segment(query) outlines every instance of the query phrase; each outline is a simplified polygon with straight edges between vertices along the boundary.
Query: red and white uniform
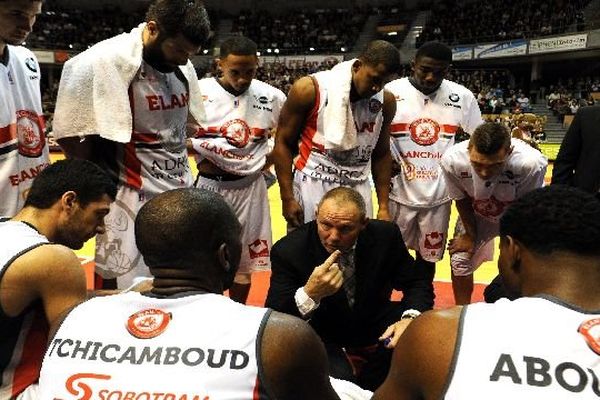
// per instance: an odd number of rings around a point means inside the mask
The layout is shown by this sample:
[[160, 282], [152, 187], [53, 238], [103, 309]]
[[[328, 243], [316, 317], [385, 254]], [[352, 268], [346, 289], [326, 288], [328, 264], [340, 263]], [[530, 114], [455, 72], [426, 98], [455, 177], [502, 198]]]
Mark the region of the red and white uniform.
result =
[[390, 196], [390, 212], [401, 229], [403, 237], [408, 247], [417, 250], [425, 260], [436, 261], [442, 258], [447, 237], [450, 202], [439, 165], [440, 158], [455, 142], [455, 134], [459, 127], [471, 134], [483, 121], [475, 97], [467, 88], [451, 81], [443, 80], [441, 86], [433, 93], [426, 95], [415, 88], [407, 78], [400, 78], [386, 85], [386, 89], [394, 94], [397, 106], [396, 113], [391, 126], [391, 151], [394, 161], [402, 167], [402, 172], [392, 178]]
[[493, 258], [493, 246], [484, 245], [498, 235], [498, 226], [499, 220], [507, 207], [514, 201], [526, 193], [542, 186], [544, 181], [547, 165], [547, 159], [539, 152], [521, 140], [511, 139], [512, 151], [506, 159], [501, 173], [487, 180], [483, 180], [474, 172], [470, 162], [468, 150], [468, 141], [462, 142], [447, 151], [440, 162], [445, 178], [450, 198], [457, 200], [471, 198], [477, 226], [477, 236], [475, 240], [476, 251], [471, 258], [465, 253], [455, 253], [450, 260], [456, 276], [469, 275], [484, 261]]
[[246, 306], [217, 294], [191, 294], [170, 298], [152, 298], [134, 292], [89, 300], [74, 309], [64, 321], [49, 345], [40, 375], [39, 398], [44, 400], [89, 398], [94, 399], [139, 399], [146, 398], [159, 400], [180, 399], [258, 399], [269, 398], [262, 385], [260, 350], [262, 332], [270, 314], [268, 309]]
[[460, 126], [466, 133], [471, 133], [483, 122], [476, 100], [471, 92], [463, 86], [444, 79], [441, 85], [434, 93], [426, 95], [419, 91], [410, 83], [407, 77], [390, 82], [386, 87], [396, 98], [397, 110], [391, 126], [391, 147], [393, 159], [403, 167], [403, 172], [392, 179], [392, 189], [389, 197], [397, 202], [408, 206], [429, 208], [449, 201], [439, 166], [439, 162], [443, 154], [453, 145], [456, 131]]
[[196, 138], [192, 139], [193, 148], [198, 154], [195, 159], [199, 162], [205, 158], [223, 170], [231, 174], [240, 176], [239, 180], [221, 181], [201, 176], [197, 177], [195, 186], [220, 193], [233, 209], [242, 226], [242, 254], [238, 272], [246, 273], [270, 268], [270, 250], [272, 243], [271, 222], [267, 188], [261, 172], [270, 151], [268, 141], [270, 132], [276, 128], [281, 108], [286, 98], [280, 90], [258, 80], [253, 80], [245, 92], [236, 96], [224, 89], [216, 78], [207, 78], [199, 81], [202, 94], [206, 117], [202, 122]]
[[131, 142], [121, 146], [116, 159], [119, 170], [119, 191], [109, 214], [105, 219], [106, 233], [96, 237], [96, 270], [104, 278], [118, 278], [118, 287], [123, 288], [130, 284], [135, 276], [148, 276], [149, 272], [145, 266], [136, 246], [133, 229], [135, 217], [143, 204], [156, 195], [168, 190], [193, 186], [193, 179], [188, 160], [188, 155], [185, 143], [189, 96], [186, 84], [174, 73], [161, 73], [144, 62], [129, 89], [134, 124]]
[[453, 363], [449, 370], [447, 388], [442, 398], [448, 400], [460, 400], [483, 399], [495, 400], [598, 399], [600, 372], [600, 311], [585, 311], [550, 296], [541, 295], [537, 297], [526, 297], [512, 301], [502, 299], [493, 304], [478, 303], [464, 306], [462, 315]]
[[24, 47], [7, 45], [8, 55], [8, 61], [7, 66], [0, 62], [0, 216], [13, 216], [22, 208], [27, 192], [31, 186], [33, 178], [43, 169], [49, 165], [49, 152], [44, 132], [44, 124], [40, 90], [40, 67], [34, 54]]
[[[48, 326], [42, 305], [38, 302], [24, 310], [22, 314], [15, 317], [10, 317], [5, 314], [0, 303], [0, 399], [6, 399], [16, 397], [37, 381], [42, 360], [47, 345]], [[15, 221], [0, 222], [0, 276], [0, 282], [14, 260], [21, 255], [39, 246], [49, 243], [46, 237], [30, 226], [24, 223]]]
[[383, 112], [384, 90], [367, 99], [362, 99], [351, 103], [351, 108], [357, 132], [357, 147], [346, 151], [333, 150], [325, 149], [325, 141], [323, 136], [324, 118], [324, 112], [327, 101], [327, 92], [326, 83], [332, 71], [323, 71], [313, 75], [316, 95], [315, 104], [308, 117], [301, 135], [299, 147], [299, 154], [294, 161], [295, 169], [294, 185], [295, 197], [304, 208], [305, 222], [315, 219], [316, 206], [324, 194], [330, 189], [341, 186], [352, 187], [362, 194], [366, 202], [368, 215], [372, 216], [372, 202], [371, 189], [368, 178], [371, 171], [371, 155], [378, 141], [383, 122]]

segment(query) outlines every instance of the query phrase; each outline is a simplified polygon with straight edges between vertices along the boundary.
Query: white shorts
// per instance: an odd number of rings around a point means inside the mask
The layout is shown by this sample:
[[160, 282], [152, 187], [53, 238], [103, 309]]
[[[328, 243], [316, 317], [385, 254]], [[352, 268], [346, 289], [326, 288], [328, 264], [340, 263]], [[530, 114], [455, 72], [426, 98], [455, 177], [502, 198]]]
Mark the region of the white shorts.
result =
[[318, 204], [323, 196], [330, 190], [342, 186], [349, 187], [359, 192], [365, 201], [367, 218], [373, 218], [372, 190], [368, 180], [352, 185], [341, 185], [337, 183], [330, 182], [313, 178], [299, 171], [295, 171], [293, 184], [294, 196], [304, 210], [304, 222], [308, 222], [315, 219]]
[[242, 226], [242, 253], [238, 273], [249, 273], [254, 271], [270, 269], [270, 251], [272, 243], [270, 212], [266, 182], [261, 173], [231, 181], [219, 181], [198, 176], [194, 186], [219, 193], [233, 209]]
[[[494, 254], [494, 244], [493, 240], [499, 233], [499, 227], [498, 223], [492, 222], [476, 215], [475, 217], [477, 233], [474, 243], [474, 253], [472, 254], [465, 252], [454, 253], [451, 257], [450, 263], [453, 275], [458, 276], [467, 276], [472, 275], [475, 270], [484, 262], [493, 260]], [[454, 237], [458, 236], [465, 233], [464, 227], [459, 218], [456, 224], [454, 233]]]
[[430, 208], [418, 208], [409, 206], [390, 200], [389, 205], [390, 215], [392, 219], [399, 227], [401, 231], [403, 239], [407, 247], [418, 252], [424, 260], [431, 262], [436, 262], [442, 259], [446, 245], [451, 203], [449, 202]]
[[140, 192], [127, 186], [120, 186], [117, 193], [115, 202], [111, 205], [109, 214], [105, 218], [106, 233], [96, 236], [96, 251], [95, 255], [96, 271], [102, 278], [107, 279], [117, 278], [117, 289], [123, 289], [128, 287], [134, 282], [136, 277], [143, 278], [151, 276], [149, 270], [137, 248], [135, 241], [134, 228], [135, 217], [140, 209], [150, 198], [140, 196]]

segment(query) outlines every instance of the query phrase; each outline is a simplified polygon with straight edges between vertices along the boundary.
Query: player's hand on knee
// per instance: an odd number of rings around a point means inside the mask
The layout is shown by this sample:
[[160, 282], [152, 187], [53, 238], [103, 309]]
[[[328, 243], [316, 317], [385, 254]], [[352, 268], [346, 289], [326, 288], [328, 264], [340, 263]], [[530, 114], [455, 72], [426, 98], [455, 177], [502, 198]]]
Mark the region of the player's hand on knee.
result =
[[451, 255], [455, 253], [461, 252], [474, 253], [474, 239], [470, 235], [466, 234], [461, 235], [457, 236], [450, 240], [448, 246], [448, 250]]
[[304, 222], [304, 212], [297, 200], [293, 199], [287, 200], [282, 200], [282, 206], [283, 216], [287, 222], [290, 226], [295, 228], [301, 226]]
[[341, 287], [343, 283], [343, 276], [336, 259], [340, 256], [340, 251], [337, 250], [331, 254], [324, 263], [316, 267], [313, 271], [304, 287], [305, 292], [310, 298], [316, 302], [318, 302], [323, 298], [335, 294]]

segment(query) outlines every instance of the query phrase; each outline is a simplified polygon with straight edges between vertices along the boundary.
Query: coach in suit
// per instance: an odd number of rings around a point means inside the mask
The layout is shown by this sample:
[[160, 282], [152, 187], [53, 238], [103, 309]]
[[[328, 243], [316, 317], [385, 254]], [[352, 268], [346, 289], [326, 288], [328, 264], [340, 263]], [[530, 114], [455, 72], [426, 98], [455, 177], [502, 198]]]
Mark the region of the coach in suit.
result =
[[[339, 187], [328, 192], [319, 203], [316, 220], [303, 225], [276, 243], [271, 252], [272, 274], [266, 305], [276, 310], [307, 319], [326, 345], [332, 376], [353, 381], [367, 389], [374, 389], [383, 381], [389, 368], [392, 349], [409, 322], [421, 312], [432, 308], [434, 296], [432, 281], [434, 270], [416, 270], [396, 225], [387, 221], [367, 220], [364, 200], [354, 189]], [[403, 291], [402, 302], [389, 301], [393, 288]]]
[[562, 184], [577, 187], [591, 193], [598, 193], [600, 189], [600, 106], [581, 107], [577, 112], [563, 140], [553, 168], [552, 184]]

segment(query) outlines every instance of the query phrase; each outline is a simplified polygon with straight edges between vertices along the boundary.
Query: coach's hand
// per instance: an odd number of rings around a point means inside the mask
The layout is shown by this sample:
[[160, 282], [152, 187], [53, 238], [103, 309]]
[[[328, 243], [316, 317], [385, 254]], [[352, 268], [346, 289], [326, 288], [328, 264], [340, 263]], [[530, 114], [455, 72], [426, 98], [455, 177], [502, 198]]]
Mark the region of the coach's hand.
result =
[[336, 261], [340, 254], [340, 250], [336, 250], [326, 259], [324, 263], [316, 267], [313, 271], [304, 287], [305, 292], [310, 298], [316, 302], [320, 302], [322, 298], [327, 297], [337, 292], [343, 284], [343, 276], [338, 264]]
[[296, 199], [292, 198], [293, 199], [283, 200], [282, 198], [282, 208], [283, 216], [289, 225], [291, 227], [295, 228], [299, 227], [303, 224], [304, 220], [304, 212], [302, 208]]

